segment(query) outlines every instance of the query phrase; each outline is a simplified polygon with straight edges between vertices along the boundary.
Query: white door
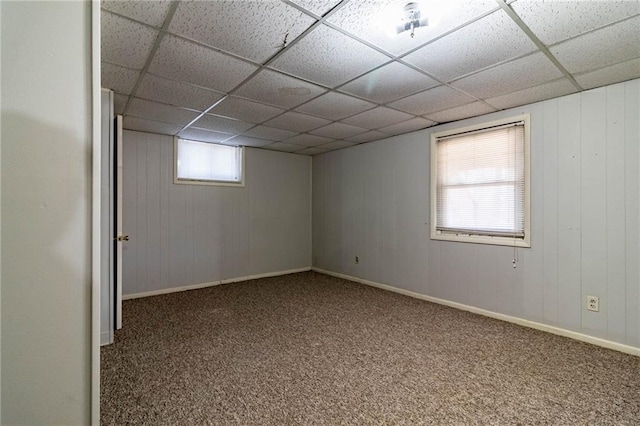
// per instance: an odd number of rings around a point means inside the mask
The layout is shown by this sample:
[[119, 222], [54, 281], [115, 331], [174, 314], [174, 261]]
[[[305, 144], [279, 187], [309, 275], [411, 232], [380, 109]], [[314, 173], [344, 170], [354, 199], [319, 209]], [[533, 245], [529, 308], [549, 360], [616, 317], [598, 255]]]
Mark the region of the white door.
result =
[[122, 211], [122, 189], [123, 167], [122, 144], [122, 125], [123, 117], [119, 115], [115, 117], [115, 134], [116, 138], [115, 149], [116, 168], [115, 187], [115, 197], [116, 239], [115, 260], [116, 264], [115, 271], [115, 329], [122, 329], [122, 249], [129, 237], [124, 235], [122, 223], [123, 216]]
[[114, 127], [113, 116], [113, 91], [106, 89], [102, 89], [101, 110], [101, 136], [100, 159], [100, 264], [100, 341], [101, 345], [113, 343], [113, 338], [115, 327], [114, 292], [114, 254], [113, 197], [113, 182], [114, 177], [113, 168]]
[[100, 257], [101, 295], [100, 309], [101, 335], [100, 340], [102, 345], [113, 343], [114, 339], [114, 331], [122, 327], [122, 244], [129, 238], [122, 234], [122, 116], [114, 117], [113, 106], [113, 91], [106, 89], [102, 89], [102, 129], [101, 162], [100, 207], [101, 216], [100, 239], [101, 253]]

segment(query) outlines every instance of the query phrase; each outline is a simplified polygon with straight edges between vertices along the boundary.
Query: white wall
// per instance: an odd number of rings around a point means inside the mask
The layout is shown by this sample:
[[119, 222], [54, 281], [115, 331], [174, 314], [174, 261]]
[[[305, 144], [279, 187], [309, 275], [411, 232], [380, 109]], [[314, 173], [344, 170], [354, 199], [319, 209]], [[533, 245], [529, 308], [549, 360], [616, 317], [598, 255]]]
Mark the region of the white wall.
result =
[[2, 379], [1, 424], [88, 424], [90, 417], [90, 253], [90, 153], [91, 145], [90, 2], [1, 2], [2, 110], [1, 206], [2, 250], [1, 267]]
[[125, 130], [123, 138], [123, 219], [124, 233], [130, 236], [130, 241], [123, 244], [123, 294], [128, 295], [260, 274], [311, 267], [311, 157], [249, 148], [245, 150], [245, 188], [173, 184], [173, 137]]
[[[1, 260], [2, 256], [1, 251], [2, 232], [1, 207], [1, 195], [0, 198], [0, 424], [2, 421], [2, 381], [1, 379], [2, 365], [1, 361], [2, 357], [2, 341], [1, 337], [2, 335], [1, 324], [2, 312], [1, 308], [2, 304], [1, 302], [2, 298], [1, 287], [2, 277]], [[0, 110], [2, 110], [2, 97], [1, 93], [2, 79], [2, 56], [0, 53]], [[2, 114], [0, 114], [0, 164], [1, 166], [2, 137], [1, 133], [2, 125]], [[0, 3], [0, 46], [2, 46], [2, 7]], [[1, 173], [0, 171], [0, 195], [1, 193]]]
[[[640, 277], [639, 272], [640, 208], [640, 132], [640, 79], [492, 114], [313, 157], [313, 263], [315, 267], [495, 312], [541, 323], [640, 348]], [[513, 248], [429, 240], [429, 140], [431, 132], [520, 114], [531, 113], [532, 187], [532, 249], [517, 249], [519, 261], [515, 270], [512, 265]], [[600, 296], [600, 313], [585, 311], [586, 294]], [[354, 256], [359, 256], [360, 263], [355, 265]]]
[[[0, 425], [2, 422], [2, 367], [2, 327], [1, 328], [2, 311], [1, 307], [2, 295], [1, 289], [2, 275], [1, 261], [2, 257], [1, 243], [2, 239], [2, 230], [1, 199], [2, 197], [0, 196]], [[0, 112], [2, 109], [2, 56], [0, 53]], [[0, 114], [0, 164], [1, 166], [2, 136], [2, 114]], [[0, 48], [2, 45], [2, 6], [0, 3]], [[0, 194], [2, 189], [1, 182], [1, 170], [0, 173]]]

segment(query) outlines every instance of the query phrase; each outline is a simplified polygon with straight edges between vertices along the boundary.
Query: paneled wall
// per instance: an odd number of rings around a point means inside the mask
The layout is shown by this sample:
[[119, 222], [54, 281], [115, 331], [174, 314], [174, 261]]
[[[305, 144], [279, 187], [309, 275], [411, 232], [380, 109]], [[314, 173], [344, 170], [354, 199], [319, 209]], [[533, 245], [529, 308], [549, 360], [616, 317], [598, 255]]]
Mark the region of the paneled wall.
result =
[[173, 184], [173, 137], [132, 131], [125, 131], [123, 138], [123, 219], [124, 233], [131, 237], [123, 246], [123, 295], [129, 295], [261, 274], [311, 267], [311, 157], [249, 148], [245, 152], [245, 188], [199, 185]]
[[[315, 267], [495, 312], [541, 323], [640, 348], [640, 285], [639, 264], [640, 214], [640, 150], [640, 79], [627, 82], [517, 108], [317, 156], [313, 160], [313, 263]], [[429, 240], [429, 142], [431, 132], [522, 114], [531, 113], [532, 197], [532, 248], [522, 249]], [[586, 294], [600, 296], [600, 313], [587, 311], [585, 307]]]

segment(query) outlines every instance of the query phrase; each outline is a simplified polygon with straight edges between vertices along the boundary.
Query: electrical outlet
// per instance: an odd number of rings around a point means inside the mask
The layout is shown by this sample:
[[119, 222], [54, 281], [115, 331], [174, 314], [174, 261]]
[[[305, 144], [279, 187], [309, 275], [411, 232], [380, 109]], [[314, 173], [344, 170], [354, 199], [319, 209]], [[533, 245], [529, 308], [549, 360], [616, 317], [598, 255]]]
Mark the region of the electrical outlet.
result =
[[359, 264], [359, 257], [357, 256], [355, 256], [355, 264]]
[[599, 312], [599, 297], [595, 296], [591, 296], [589, 295], [587, 296], [586, 297], [586, 306], [587, 310], [597, 312]]

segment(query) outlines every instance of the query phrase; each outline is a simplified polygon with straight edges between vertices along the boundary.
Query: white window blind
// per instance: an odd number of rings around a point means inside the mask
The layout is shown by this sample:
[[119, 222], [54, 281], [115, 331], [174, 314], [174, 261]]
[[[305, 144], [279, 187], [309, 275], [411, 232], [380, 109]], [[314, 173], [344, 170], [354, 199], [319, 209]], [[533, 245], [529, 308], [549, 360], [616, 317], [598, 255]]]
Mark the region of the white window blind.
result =
[[242, 148], [216, 144], [200, 142], [182, 139], [178, 139], [176, 149], [176, 181], [192, 181], [213, 182], [242, 183]]
[[502, 237], [525, 238], [525, 122], [518, 122], [496, 127], [436, 138], [436, 232], [441, 233], [464, 234]]

